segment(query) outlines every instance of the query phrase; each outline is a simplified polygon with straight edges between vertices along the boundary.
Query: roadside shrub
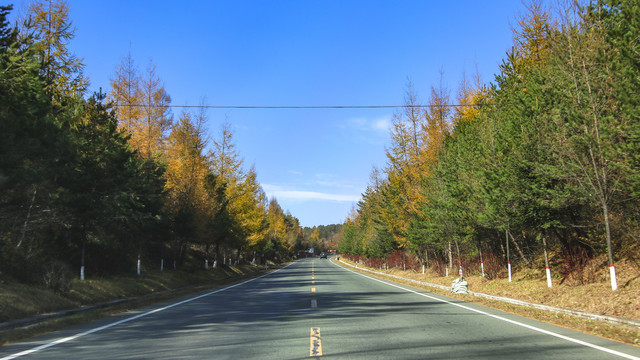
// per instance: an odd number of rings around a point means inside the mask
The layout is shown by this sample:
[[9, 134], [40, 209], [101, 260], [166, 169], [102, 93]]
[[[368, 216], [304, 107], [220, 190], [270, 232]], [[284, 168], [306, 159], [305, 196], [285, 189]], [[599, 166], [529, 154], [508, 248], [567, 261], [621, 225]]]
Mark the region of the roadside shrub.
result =
[[435, 259], [432, 263], [431, 267], [433, 271], [434, 272], [440, 276], [445, 276], [446, 272], [447, 262], [444, 258], [440, 257]]
[[409, 270], [417, 272], [422, 270], [422, 264], [418, 258], [418, 257], [413, 254], [405, 254], [405, 258], [406, 270]]
[[507, 264], [498, 256], [494, 253], [489, 252], [483, 254], [485, 278], [489, 280], [493, 280], [502, 277], [505, 272], [507, 272]]
[[70, 291], [72, 284], [73, 275], [68, 264], [60, 261], [54, 261], [46, 264], [44, 267], [44, 283], [47, 288], [50, 289], [56, 293], [64, 295]]
[[382, 258], [374, 258], [370, 259], [367, 259], [365, 263], [365, 265], [371, 268], [378, 269], [380, 269], [384, 263], [384, 259]]
[[574, 286], [581, 285], [594, 282], [596, 277], [594, 265], [592, 267], [592, 257], [586, 249], [579, 247], [567, 249], [563, 250], [563, 260], [560, 268], [560, 272], [563, 277], [562, 281]]
[[390, 268], [396, 268], [403, 269], [405, 264], [405, 260], [406, 254], [402, 251], [398, 250], [391, 253], [387, 256], [387, 263]]

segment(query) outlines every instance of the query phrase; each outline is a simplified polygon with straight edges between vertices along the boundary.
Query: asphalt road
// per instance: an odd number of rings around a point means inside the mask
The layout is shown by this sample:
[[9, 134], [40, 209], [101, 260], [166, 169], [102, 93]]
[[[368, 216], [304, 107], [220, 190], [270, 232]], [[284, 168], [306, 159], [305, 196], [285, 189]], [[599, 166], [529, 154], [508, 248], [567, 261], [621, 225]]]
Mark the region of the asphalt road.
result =
[[0, 359], [254, 359], [299, 359], [319, 357], [341, 359], [640, 359], [640, 348], [622, 344], [494, 310], [375, 279], [338, 266], [325, 259], [305, 259], [263, 276], [215, 290], [57, 332], [25, 342], [0, 348]]

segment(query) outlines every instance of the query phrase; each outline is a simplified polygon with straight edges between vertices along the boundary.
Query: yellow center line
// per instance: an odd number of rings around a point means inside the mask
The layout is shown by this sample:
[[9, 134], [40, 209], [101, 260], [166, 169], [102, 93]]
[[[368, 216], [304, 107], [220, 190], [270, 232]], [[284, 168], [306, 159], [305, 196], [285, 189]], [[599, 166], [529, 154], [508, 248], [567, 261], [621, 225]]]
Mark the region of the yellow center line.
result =
[[316, 288], [314, 287], [312, 287], [311, 290], [312, 293], [315, 293], [316, 292]]
[[310, 333], [310, 356], [322, 356], [322, 347], [321, 340], [320, 329], [316, 327], [312, 327]]

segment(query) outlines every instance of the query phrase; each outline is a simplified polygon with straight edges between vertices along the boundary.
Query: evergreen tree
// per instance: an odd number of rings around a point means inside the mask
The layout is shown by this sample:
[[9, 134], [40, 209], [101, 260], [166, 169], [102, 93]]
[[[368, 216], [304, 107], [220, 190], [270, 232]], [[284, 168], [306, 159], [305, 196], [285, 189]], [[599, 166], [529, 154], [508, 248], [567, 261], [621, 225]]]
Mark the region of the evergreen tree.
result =
[[69, 52], [68, 45], [75, 35], [75, 28], [69, 18], [69, 6], [65, 0], [33, 1], [28, 7], [28, 14], [24, 20], [23, 33], [34, 40], [34, 49], [40, 62], [41, 72], [45, 85], [45, 91], [51, 98], [54, 105], [58, 107], [65, 106], [70, 101], [83, 94], [88, 86], [88, 81], [83, 74], [84, 65], [81, 60]]

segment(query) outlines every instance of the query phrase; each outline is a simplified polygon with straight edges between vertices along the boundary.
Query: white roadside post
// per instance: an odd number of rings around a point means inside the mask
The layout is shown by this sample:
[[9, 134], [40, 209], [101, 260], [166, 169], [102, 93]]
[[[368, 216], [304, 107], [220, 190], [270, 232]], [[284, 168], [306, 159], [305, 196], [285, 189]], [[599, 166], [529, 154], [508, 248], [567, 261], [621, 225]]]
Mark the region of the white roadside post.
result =
[[141, 273], [141, 261], [140, 256], [138, 256], [137, 261], [137, 275], [140, 275]]
[[615, 291], [616, 291], [618, 287], [617, 284], [615, 268], [614, 263], [610, 264], [610, 274], [612, 290]]
[[481, 270], [482, 276], [484, 279], [485, 275], [484, 268], [484, 264], [482, 252], [480, 245], [479, 247], [479, 251], [481, 263]]
[[506, 238], [506, 247], [508, 266], [508, 281], [511, 282], [512, 282], [512, 272], [510, 259], [509, 248], [509, 239], [508, 228], [505, 232]]
[[544, 250], [545, 264], [546, 270], [547, 284], [550, 289], [552, 286], [552, 282], [550, 269], [548, 252], [547, 250], [547, 246], [546, 237], [543, 236], [542, 238]]

